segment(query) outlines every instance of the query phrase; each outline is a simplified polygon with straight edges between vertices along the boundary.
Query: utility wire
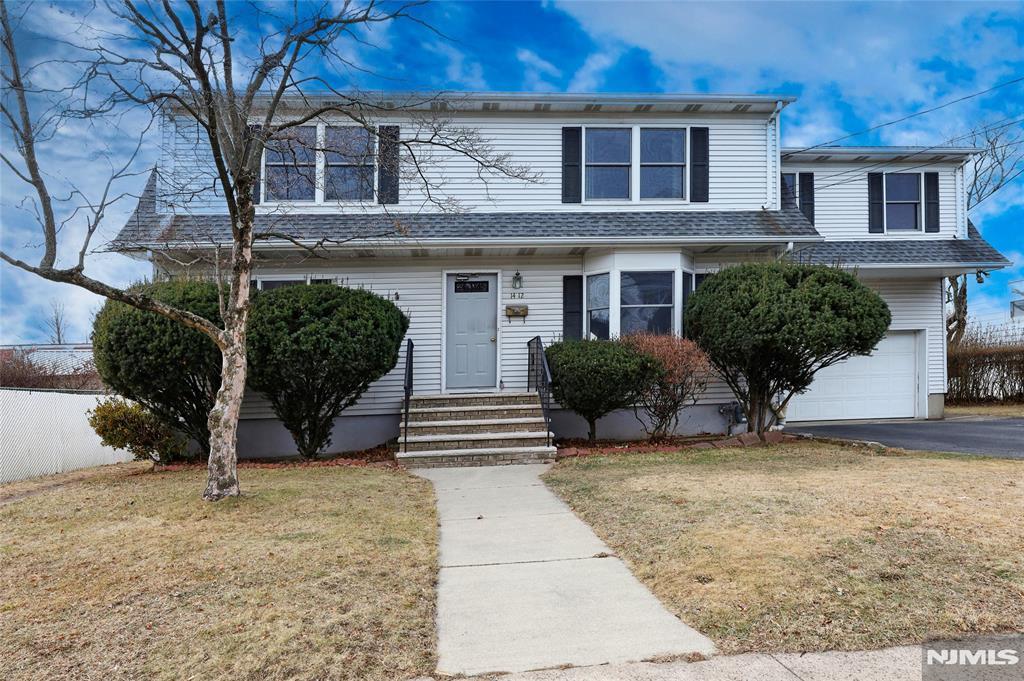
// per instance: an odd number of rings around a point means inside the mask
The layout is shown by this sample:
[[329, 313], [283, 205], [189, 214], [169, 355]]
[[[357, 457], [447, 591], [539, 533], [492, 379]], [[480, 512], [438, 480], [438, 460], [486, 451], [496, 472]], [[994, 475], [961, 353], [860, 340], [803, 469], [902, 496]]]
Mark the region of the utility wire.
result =
[[861, 131], [845, 135], [841, 137], [789, 153], [787, 155], [809, 151], [836, 143], [850, 138], [855, 137], [917, 117], [989, 93], [998, 89], [1024, 81], [1024, 75], [1014, 79], [997, 84], [989, 88], [925, 109], [916, 112], [891, 121], [876, 125]]

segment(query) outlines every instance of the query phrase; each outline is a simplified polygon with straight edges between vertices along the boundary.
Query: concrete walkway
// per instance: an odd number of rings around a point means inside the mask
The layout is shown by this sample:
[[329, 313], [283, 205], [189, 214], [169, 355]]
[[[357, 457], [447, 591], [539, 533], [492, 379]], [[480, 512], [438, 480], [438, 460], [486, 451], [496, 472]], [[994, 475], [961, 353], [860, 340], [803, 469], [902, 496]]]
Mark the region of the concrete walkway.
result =
[[558, 667], [615, 664], [696, 653], [708, 656], [715, 652], [711, 641], [672, 616], [571, 510], [541, 483], [539, 476], [547, 467], [540, 464], [494, 467], [425, 469], [417, 473], [433, 482], [437, 494], [440, 523], [440, 576], [438, 590], [438, 672], [445, 675], [517, 672]]

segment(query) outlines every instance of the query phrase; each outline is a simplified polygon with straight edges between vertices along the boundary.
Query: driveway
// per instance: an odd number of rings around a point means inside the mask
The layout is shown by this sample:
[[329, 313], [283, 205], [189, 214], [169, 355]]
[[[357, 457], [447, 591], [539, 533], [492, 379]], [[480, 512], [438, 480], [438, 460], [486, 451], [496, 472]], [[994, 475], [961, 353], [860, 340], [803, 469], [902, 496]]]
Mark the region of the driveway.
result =
[[976, 454], [1024, 460], [1024, 418], [1002, 418], [964, 416], [948, 418], [940, 421], [884, 421], [826, 424], [789, 424], [787, 431], [799, 434], [807, 434], [816, 436], [878, 442], [885, 445], [907, 449]]

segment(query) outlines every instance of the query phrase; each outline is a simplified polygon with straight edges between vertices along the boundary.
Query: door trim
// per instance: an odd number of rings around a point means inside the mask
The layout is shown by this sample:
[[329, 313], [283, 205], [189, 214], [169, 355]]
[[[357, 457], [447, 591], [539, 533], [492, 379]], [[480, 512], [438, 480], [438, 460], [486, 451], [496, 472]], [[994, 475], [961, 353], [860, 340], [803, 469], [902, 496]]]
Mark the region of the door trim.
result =
[[440, 375], [441, 394], [448, 394], [446, 358], [447, 354], [446, 338], [447, 320], [447, 280], [450, 275], [467, 274], [484, 274], [496, 276], [495, 318], [496, 326], [496, 358], [495, 385], [491, 387], [473, 388], [458, 388], [457, 393], [480, 392], [497, 392], [502, 381], [502, 331], [500, 313], [502, 298], [502, 270], [493, 268], [460, 268], [458, 269], [443, 269], [441, 279], [441, 301], [440, 334], [441, 341], [440, 352]]

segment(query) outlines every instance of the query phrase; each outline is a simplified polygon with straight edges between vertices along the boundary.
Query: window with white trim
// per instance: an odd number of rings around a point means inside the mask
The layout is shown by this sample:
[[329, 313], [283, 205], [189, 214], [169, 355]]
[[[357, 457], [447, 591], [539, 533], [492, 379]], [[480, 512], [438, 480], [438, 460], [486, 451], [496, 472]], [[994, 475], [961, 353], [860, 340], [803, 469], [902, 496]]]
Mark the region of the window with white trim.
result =
[[301, 202], [316, 203], [369, 202], [374, 200], [376, 179], [375, 133], [359, 125], [337, 126], [321, 124], [300, 126], [282, 131], [276, 137], [266, 143], [263, 176], [263, 200], [267, 202]]
[[796, 173], [781, 173], [781, 208], [796, 208], [798, 205], [798, 186]]
[[587, 337], [593, 339], [608, 339], [610, 335], [609, 323], [610, 315], [610, 304], [609, 287], [610, 275], [606, 273], [587, 275], [586, 280], [587, 328]]
[[266, 201], [314, 201], [316, 197], [317, 157], [317, 126], [302, 126], [283, 131], [276, 139], [268, 141], [265, 149], [264, 170], [265, 182], [264, 191]]
[[684, 199], [686, 195], [685, 187], [686, 177], [686, 130], [679, 128], [640, 128], [640, 199]]
[[631, 186], [632, 146], [632, 131], [628, 128], [587, 128], [585, 135], [585, 177], [585, 195], [587, 200], [616, 199], [629, 199]]
[[373, 138], [369, 131], [362, 127], [347, 126], [343, 127], [327, 126], [325, 130], [324, 159], [325, 167], [324, 180], [325, 184], [324, 197], [326, 201], [369, 201], [373, 200], [374, 170], [374, 156]]
[[900, 231], [917, 230], [921, 229], [922, 183], [922, 173], [885, 173], [884, 180], [885, 226], [887, 231]]
[[669, 334], [673, 332], [674, 286], [674, 271], [644, 271], [634, 272], [622, 271], [620, 277], [620, 334], [642, 333]]

